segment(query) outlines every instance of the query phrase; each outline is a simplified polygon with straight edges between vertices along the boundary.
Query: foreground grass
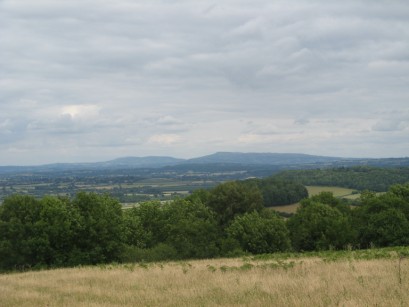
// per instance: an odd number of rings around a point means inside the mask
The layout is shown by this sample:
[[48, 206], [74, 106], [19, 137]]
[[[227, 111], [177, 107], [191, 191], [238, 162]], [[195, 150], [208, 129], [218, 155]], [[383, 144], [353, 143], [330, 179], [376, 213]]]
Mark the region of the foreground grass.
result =
[[405, 306], [409, 300], [409, 259], [401, 258], [402, 253], [407, 254], [408, 250], [387, 250], [382, 250], [334, 253], [284, 254], [265, 255], [238, 259], [222, 259], [146, 264], [107, 265], [91, 267], [8, 274], [0, 275], [0, 306], [7, 306], [243, 306]]

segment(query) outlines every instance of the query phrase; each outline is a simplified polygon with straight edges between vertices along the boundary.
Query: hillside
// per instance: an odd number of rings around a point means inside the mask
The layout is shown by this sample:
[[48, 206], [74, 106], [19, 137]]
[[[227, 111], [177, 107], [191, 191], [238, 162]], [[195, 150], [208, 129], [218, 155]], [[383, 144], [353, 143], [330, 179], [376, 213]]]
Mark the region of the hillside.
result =
[[36, 306], [200, 306], [404, 306], [409, 300], [408, 263], [406, 259], [399, 263], [398, 252], [408, 252], [407, 249], [358, 251], [267, 255], [256, 257], [199, 260], [184, 262], [147, 263], [97, 266], [0, 275], [0, 300], [3, 306], [15, 307]]

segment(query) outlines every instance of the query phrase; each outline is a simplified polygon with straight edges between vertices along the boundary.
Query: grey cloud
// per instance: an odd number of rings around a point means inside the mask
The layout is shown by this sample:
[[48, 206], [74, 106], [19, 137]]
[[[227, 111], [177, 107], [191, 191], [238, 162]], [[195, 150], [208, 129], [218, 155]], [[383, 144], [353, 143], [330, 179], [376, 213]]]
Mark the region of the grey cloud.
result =
[[310, 121], [308, 119], [304, 118], [299, 118], [301, 119], [296, 119], [294, 122], [294, 124], [299, 125], [306, 125], [310, 123]]
[[401, 131], [405, 129], [408, 125], [408, 123], [405, 123], [401, 121], [385, 120], [383, 120], [378, 122], [373, 126], [373, 130], [376, 131]]
[[[380, 136], [391, 132], [402, 138], [408, 128], [407, 119], [384, 113], [388, 108], [404, 114], [409, 96], [407, 87], [409, 68], [409, 6], [407, 1], [388, 1], [350, 0], [339, 2], [298, 0], [294, 1], [230, 0], [220, 2], [198, 1], [102, 1], [2, 0], [0, 4], [0, 126], [4, 125], [0, 137], [12, 152], [43, 142], [62, 146], [68, 155], [92, 157], [101, 153], [92, 150], [101, 144], [108, 154], [136, 154], [141, 153], [160, 154], [160, 143], [168, 142], [167, 151], [175, 154], [188, 152], [176, 139], [193, 144], [196, 152], [207, 152], [209, 143], [222, 150], [236, 149], [269, 151], [270, 144], [253, 146], [233, 143], [243, 134], [263, 135], [279, 143], [278, 136], [287, 134], [296, 137], [293, 142], [283, 143], [282, 150], [313, 151], [308, 135], [315, 135], [317, 124], [336, 132], [345, 128], [339, 123], [357, 118], [366, 125], [350, 131], [364, 140], [370, 148]], [[61, 110], [72, 105], [83, 106], [96, 105], [99, 111], [91, 120], [62, 114]], [[360, 154], [358, 143], [351, 143], [350, 153]], [[269, 120], [289, 120], [276, 126], [268, 125]], [[259, 124], [252, 127], [245, 124], [245, 118]], [[325, 119], [333, 121], [331, 126], [318, 122]], [[332, 141], [335, 154], [341, 145]], [[396, 154], [403, 152], [401, 145], [396, 145]], [[317, 148], [323, 148], [323, 143], [316, 142]], [[68, 151], [64, 142], [74, 148]], [[8, 162], [15, 158], [9, 153]]]

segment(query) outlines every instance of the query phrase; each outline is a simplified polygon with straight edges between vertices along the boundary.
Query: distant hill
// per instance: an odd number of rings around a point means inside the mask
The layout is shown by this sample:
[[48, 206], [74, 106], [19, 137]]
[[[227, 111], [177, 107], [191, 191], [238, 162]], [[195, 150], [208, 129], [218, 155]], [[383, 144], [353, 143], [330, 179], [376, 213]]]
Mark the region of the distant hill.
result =
[[346, 158], [319, 156], [303, 154], [285, 153], [251, 153], [229, 152], [218, 152], [210, 155], [189, 159], [180, 159], [167, 156], [125, 157], [103, 162], [89, 163], [60, 163], [37, 166], [0, 166], [0, 174], [13, 174], [51, 172], [60, 172], [105, 170], [116, 171], [114, 170], [145, 169], [159, 169], [164, 168], [168, 171], [174, 170], [177, 171], [210, 171], [214, 172], [218, 170], [231, 171], [246, 170], [258, 175], [273, 171], [289, 169], [312, 169], [334, 167], [367, 166], [390, 167], [404, 167], [409, 166], [409, 158], [388, 158], [384, 159], [354, 158]]
[[6, 173], [39, 172], [61, 171], [80, 170], [110, 169], [139, 168], [158, 168], [175, 165], [186, 160], [180, 159], [164, 156], [148, 156], [146, 157], [125, 157], [103, 162], [87, 163], [58, 163], [35, 166], [0, 166], [0, 173], [6, 174]]
[[205, 156], [187, 160], [185, 163], [198, 163], [202, 164], [213, 163], [237, 163], [247, 165], [256, 165], [260, 164], [267, 165], [289, 165], [293, 164], [322, 163], [334, 162], [342, 160], [342, 158], [318, 156], [304, 154], [282, 153], [251, 153], [229, 152], [217, 152], [217, 153]]
[[95, 163], [100, 166], [107, 167], [119, 167], [123, 166], [128, 167], [161, 167], [175, 165], [183, 162], [186, 160], [165, 156], [148, 156], [146, 157], [126, 157], [120, 158], [105, 162]]

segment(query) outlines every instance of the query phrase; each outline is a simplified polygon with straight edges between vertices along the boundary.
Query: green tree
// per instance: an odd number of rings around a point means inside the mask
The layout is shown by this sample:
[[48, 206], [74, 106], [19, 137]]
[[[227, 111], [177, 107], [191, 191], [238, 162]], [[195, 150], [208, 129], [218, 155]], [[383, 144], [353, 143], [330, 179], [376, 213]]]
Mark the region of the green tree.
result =
[[46, 196], [40, 200], [41, 209], [39, 221], [37, 223], [47, 241], [47, 250], [43, 258], [45, 263], [50, 266], [63, 266], [70, 262], [70, 258], [75, 244], [75, 234], [78, 226], [77, 222], [79, 217], [78, 213], [72, 208], [68, 199], [60, 198], [50, 196]]
[[291, 204], [296, 203], [303, 199], [308, 197], [308, 192], [306, 188], [302, 184], [290, 181], [282, 180], [277, 179], [273, 177], [267, 177], [269, 178], [257, 179], [252, 179], [244, 181], [243, 183], [256, 184], [261, 191], [265, 207], [277, 206]]
[[288, 250], [290, 247], [289, 233], [283, 220], [276, 215], [264, 216], [260, 215], [257, 211], [245, 214], [244, 215], [236, 217], [226, 231], [230, 237], [238, 241], [243, 250], [254, 254], [269, 253]]
[[5, 268], [17, 268], [38, 266], [61, 266], [66, 265], [69, 261], [73, 247], [75, 224], [77, 217], [67, 204], [67, 200], [57, 198], [48, 196], [41, 200], [37, 200], [31, 196], [14, 195], [6, 199], [4, 203], [0, 208], [0, 267]]
[[217, 244], [220, 234], [216, 219], [214, 213], [206, 206], [199, 202], [191, 202], [184, 200], [176, 200], [163, 206], [164, 216], [164, 225], [167, 238], [166, 243], [174, 247], [177, 251], [180, 258], [209, 258], [218, 255], [218, 249]]
[[409, 244], [409, 185], [396, 185], [391, 187], [387, 193], [380, 195], [374, 193], [366, 192], [361, 195], [361, 206], [354, 211], [355, 224], [358, 230], [359, 239], [361, 246], [366, 247], [373, 244], [377, 246], [386, 246], [405, 245]]
[[118, 201], [106, 195], [100, 195], [93, 193], [88, 193], [82, 192], [77, 194], [72, 203], [73, 206], [79, 214], [79, 224], [76, 233], [76, 246], [77, 254], [73, 255], [71, 260], [73, 263], [92, 264], [115, 261], [119, 259], [123, 242], [122, 229], [123, 229], [122, 220], [122, 208]]
[[355, 235], [348, 217], [344, 215], [337, 209], [321, 203], [312, 202], [305, 206], [302, 206], [297, 210], [296, 214], [289, 219], [287, 224], [288, 226], [293, 247], [296, 250], [323, 250], [331, 248], [342, 248], [346, 245], [355, 242]]
[[318, 194], [305, 199], [301, 201], [301, 206], [307, 206], [312, 203], [319, 203], [327, 205], [334, 208], [338, 209], [341, 213], [349, 215], [351, 214], [351, 210], [349, 205], [344, 202], [340, 199], [335, 197], [334, 196], [332, 192], [323, 191]]
[[144, 229], [141, 219], [138, 212], [137, 208], [132, 208], [124, 211], [123, 216], [123, 231], [124, 243], [128, 245], [134, 246], [140, 248], [146, 248], [148, 243], [151, 239], [151, 234]]
[[228, 182], [219, 185], [210, 191], [211, 194], [206, 204], [216, 213], [220, 225], [225, 226], [237, 215], [243, 214], [248, 212], [257, 211], [261, 211], [263, 208], [263, 201], [261, 193], [257, 186], [254, 184], [251, 185], [239, 182]]
[[137, 207], [133, 209], [131, 215], [134, 217], [139, 217], [140, 222], [143, 230], [144, 244], [146, 248], [151, 248], [165, 241], [166, 237], [164, 226], [164, 217], [161, 203], [157, 201], [150, 201], [142, 203]]
[[48, 250], [48, 243], [42, 234], [37, 224], [40, 219], [40, 214], [41, 208], [40, 204], [34, 197], [30, 196], [13, 195], [5, 199], [0, 208], [0, 267], [4, 269], [26, 267], [30, 267], [40, 262], [43, 263], [44, 252], [40, 249]]

